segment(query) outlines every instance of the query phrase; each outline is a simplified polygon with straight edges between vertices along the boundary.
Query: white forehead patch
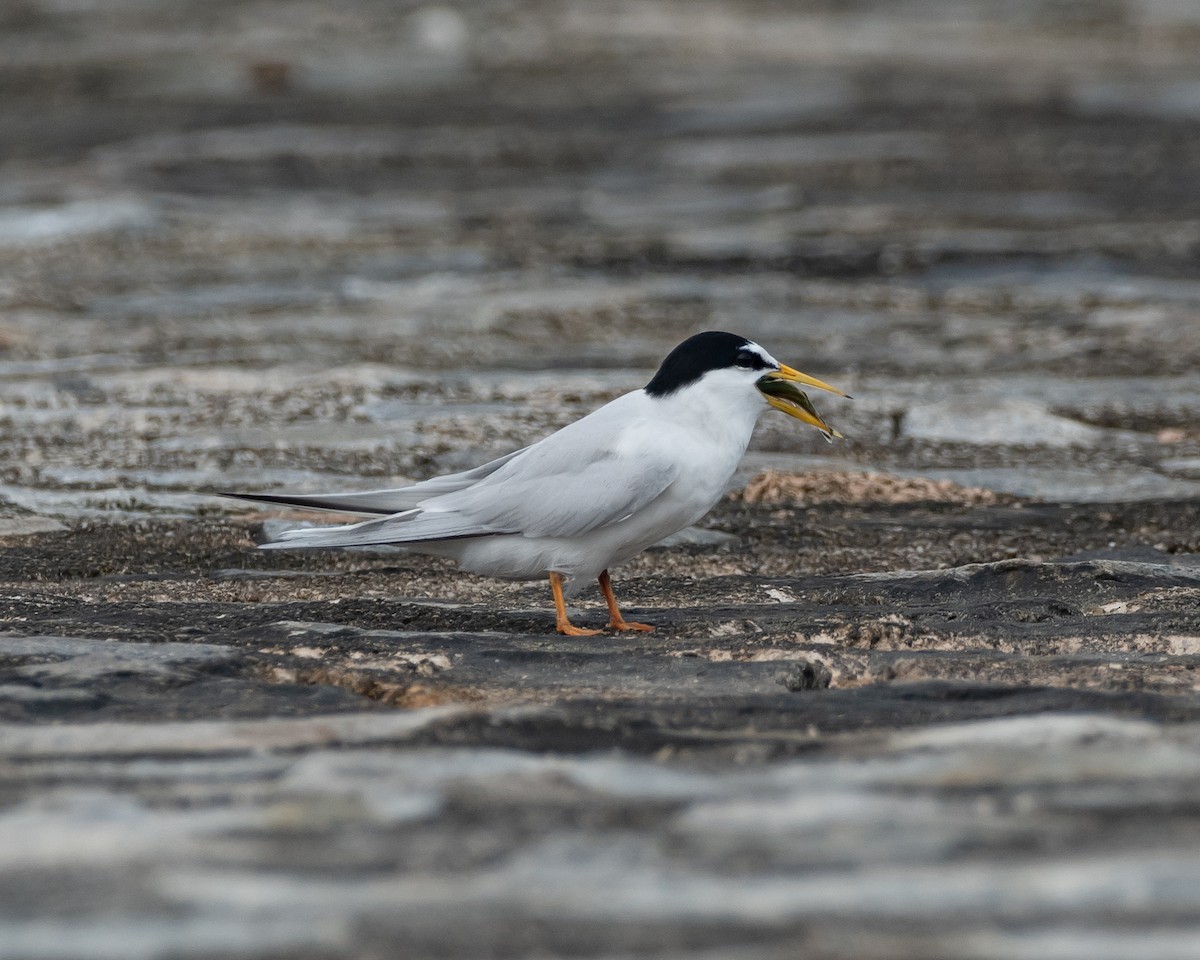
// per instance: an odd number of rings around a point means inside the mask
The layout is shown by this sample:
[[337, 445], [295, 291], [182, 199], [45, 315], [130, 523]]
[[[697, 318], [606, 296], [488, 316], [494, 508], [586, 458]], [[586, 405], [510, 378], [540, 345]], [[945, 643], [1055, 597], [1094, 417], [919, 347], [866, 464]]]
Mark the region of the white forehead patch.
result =
[[781, 365], [766, 350], [756, 343], [752, 341], [747, 341], [744, 349], [758, 355], [769, 365], [777, 368]]

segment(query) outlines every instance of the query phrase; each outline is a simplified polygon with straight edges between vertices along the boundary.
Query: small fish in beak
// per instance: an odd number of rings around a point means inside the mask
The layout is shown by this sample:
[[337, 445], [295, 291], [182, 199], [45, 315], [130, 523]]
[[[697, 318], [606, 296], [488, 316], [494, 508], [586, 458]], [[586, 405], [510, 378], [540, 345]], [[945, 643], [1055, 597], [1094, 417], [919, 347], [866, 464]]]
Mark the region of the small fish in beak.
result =
[[803, 384], [827, 391], [846, 398], [850, 398], [847, 393], [831, 385], [786, 366], [781, 366], [780, 370], [767, 373], [757, 381], [757, 387], [771, 406], [818, 429], [830, 443], [835, 438], [844, 439], [843, 434], [828, 425], [818, 413], [808, 396], [797, 384]]

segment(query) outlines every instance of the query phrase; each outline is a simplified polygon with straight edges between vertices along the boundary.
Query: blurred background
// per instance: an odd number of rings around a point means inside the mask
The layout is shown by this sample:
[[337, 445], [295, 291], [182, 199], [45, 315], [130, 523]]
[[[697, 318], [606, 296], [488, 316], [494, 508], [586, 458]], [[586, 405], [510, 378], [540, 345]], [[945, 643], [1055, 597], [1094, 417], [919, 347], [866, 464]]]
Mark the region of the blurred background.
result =
[[819, 406], [852, 439], [833, 448], [784, 418], [765, 418], [747, 472], [766, 466], [868, 465], [1062, 500], [1184, 496], [1200, 493], [1200, 282], [1200, 6], [1190, 0], [530, 0], [425, 4], [375, 0], [3, 0], [0, 22], [0, 486], [15, 519], [188, 512], [210, 502], [192, 492], [235, 487], [346, 487], [359, 477], [418, 478], [516, 448], [645, 380], [669, 347], [698, 329], [729, 329], [758, 339], [785, 362], [849, 388], [859, 400]]

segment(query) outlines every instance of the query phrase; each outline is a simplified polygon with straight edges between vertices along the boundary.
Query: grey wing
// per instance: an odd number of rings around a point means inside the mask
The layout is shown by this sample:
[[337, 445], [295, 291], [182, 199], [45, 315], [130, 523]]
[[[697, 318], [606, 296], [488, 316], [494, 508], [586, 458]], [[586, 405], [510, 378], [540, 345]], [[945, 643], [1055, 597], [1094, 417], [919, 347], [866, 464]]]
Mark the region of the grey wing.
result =
[[412, 509], [423, 501], [469, 487], [490, 475], [528, 448], [524, 448], [470, 470], [433, 478], [407, 487], [351, 493], [305, 495], [222, 493], [221, 496], [257, 502], [270, 503], [337, 512], [389, 515]]
[[532, 537], [569, 537], [620, 522], [658, 498], [676, 479], [680, 468], [662, 454], [660, 446], [648, 447], [636, 456], [617, 453], [609, 449], [581, 452], [569, 444], [547, 445], [530, 449], [526, 455], [472, 486], [421, 504], [428, 512], [451, 512], [485, 529], [519, 533]]
[[609, 452], [595, 453], [581, 461], [571, 456], [570, 446], [545, 449], [527, 448], [527, 456], [515, 460], [468, 488], [422, 501], [420, 507], [391, 516], [354, 525], [300, 529], [283, 533], [277, 541], [261, 545], [266, 548], [303, 547], [339, 547], [376, 544], [401, 544], [518, 533], [529, 537], [570, 537], [622, 521], [660, 496], [676, 479], [679, 468], [660, 454], [649, 452], [634, 459]]

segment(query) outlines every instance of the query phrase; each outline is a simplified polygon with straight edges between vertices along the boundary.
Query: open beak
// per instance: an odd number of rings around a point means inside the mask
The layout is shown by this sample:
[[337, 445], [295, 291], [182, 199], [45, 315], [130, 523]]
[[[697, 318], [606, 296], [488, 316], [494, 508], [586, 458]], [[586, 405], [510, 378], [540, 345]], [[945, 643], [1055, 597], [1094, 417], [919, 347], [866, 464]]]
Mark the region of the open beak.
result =
[[767, 373], [757, 381], [757, 386], [771, 406], [791, 416], [815, 427], [830, 441], [834, 438], [843, 438], [842, 434], [827, 424], [820, 416], [806, 394], [797, 384], [801, 384], [823, 390], [850, 399], [849, 394], [829, 384], [782, 364], [779, 370]]

